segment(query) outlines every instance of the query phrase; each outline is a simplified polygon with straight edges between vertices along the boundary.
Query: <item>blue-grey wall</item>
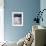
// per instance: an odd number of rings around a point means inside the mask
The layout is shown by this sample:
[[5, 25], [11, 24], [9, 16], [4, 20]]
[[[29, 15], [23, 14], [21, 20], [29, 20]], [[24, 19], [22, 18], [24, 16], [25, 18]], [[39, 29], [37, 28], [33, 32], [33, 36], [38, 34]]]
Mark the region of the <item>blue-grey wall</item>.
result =
[[[43, 16], [43, 21], [44, 22], [40, 21], [40, 25], [45, 26], [46, 28], [46, 10], [43, 12], [42, 18]], [[46, 0], [41, 0], [40, 3], [40, 10], [43, 11], [41, 10], [46, 9], [46, 4]]]
[[[35, 16], [36, 17], [35, 11], [36, 13], [40, 8], [40, 0], [4, 0], [5, 4], [4, 2], [4, 29], [5, 33], [4, 31], [5, 39], [5, 40], [10, 41], [17, 41], [21, 38], [25, 36], [30, 30], [31, 32], [32, 26], [32, 20]], [[17, 12], [15, 11], [23, 12], [24, 13], [23, 17], [24, 15], [24, 26], [20, 27], [18, 27], [12, 26], [12, 12], [14, 11]]]

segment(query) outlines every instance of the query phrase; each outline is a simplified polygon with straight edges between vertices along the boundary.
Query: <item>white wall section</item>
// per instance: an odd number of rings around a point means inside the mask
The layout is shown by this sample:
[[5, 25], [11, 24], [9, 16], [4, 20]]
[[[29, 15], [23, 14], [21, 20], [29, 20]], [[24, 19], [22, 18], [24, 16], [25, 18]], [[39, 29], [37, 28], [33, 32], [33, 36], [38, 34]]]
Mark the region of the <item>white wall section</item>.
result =
[[3, 42], [4, 40], [4, 0], [0, 0], [0, 42]]

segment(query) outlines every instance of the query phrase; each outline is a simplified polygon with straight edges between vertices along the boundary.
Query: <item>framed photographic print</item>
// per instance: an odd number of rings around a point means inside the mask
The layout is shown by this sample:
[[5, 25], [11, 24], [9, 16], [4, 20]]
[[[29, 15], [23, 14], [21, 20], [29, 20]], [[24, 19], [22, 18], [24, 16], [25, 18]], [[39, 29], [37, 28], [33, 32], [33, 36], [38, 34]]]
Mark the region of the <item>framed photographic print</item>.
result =
[[23, 12], [12, 12], [12, 26], [23, 26]]

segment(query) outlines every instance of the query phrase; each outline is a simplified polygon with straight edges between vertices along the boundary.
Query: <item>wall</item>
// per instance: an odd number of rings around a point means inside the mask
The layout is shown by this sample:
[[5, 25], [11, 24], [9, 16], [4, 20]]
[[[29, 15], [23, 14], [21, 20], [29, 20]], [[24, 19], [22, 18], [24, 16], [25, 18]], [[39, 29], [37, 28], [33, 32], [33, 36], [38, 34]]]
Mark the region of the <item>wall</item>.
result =
[[[30, 30], [31, 32], [32, 26], [32, 20], [35, 16], [36, 17], [35, 11], [36, 12], [38, 12], [40, 8], [40, 0], [4, 0], [4, 30], [5, 40], [10, 41], [17, 41], [21, 38], [25, 36]], [[14, 10], [15, 12], [18, 11], [22, 11], [24, 14], [24, 26], [20, 27], [18, 27], [12, 26], [12, 13]]]
[[4, 8], [0, 8], [0, 42], [4, 41]]
[[4, 5], [3, 1], [5, 0], [0, 0], [0, 42], [3, 42], [4, 40]]
[[[44, 9], [46, 9], [46, 0], [40, 0], [40, 7], [41, 11]], [[44, 11], [42, 16], [43, 18], [43, 23], [41, 20], [40, 25], [41, 25], [46, 27], [46, 19], [45, 21], [46, 17], [46, 11]]]
[[[46, 0], [40, 0], [40, 10], [46, 9]], [[46, 11], [45, 11], [42, 16], [43, 17], [43, 21], [44, 22], [40, 21], [40, 25], [44, 26], [45, 28], [46, 26]], [[45, 43], [46, 45], [46, 41], [45, 39]], [[44, 35], [46, 36], [46, 34]], [[44, 38], [46, 39], [46, 37]]]
[[0, 0], [0, 7], [1, 9], [4, 5], [4, 0]]

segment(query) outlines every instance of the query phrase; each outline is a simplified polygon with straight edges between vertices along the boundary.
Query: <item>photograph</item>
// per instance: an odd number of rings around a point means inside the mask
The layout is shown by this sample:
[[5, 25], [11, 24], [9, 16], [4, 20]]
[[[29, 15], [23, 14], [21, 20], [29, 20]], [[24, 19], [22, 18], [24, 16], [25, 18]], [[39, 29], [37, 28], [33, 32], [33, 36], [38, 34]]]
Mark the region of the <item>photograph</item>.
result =
[[12, 25], [15, 26], [23, 26], [23, 12], [12, 12]]
[[0, 46], [46, 46], [46, 0], [0, 0]]

